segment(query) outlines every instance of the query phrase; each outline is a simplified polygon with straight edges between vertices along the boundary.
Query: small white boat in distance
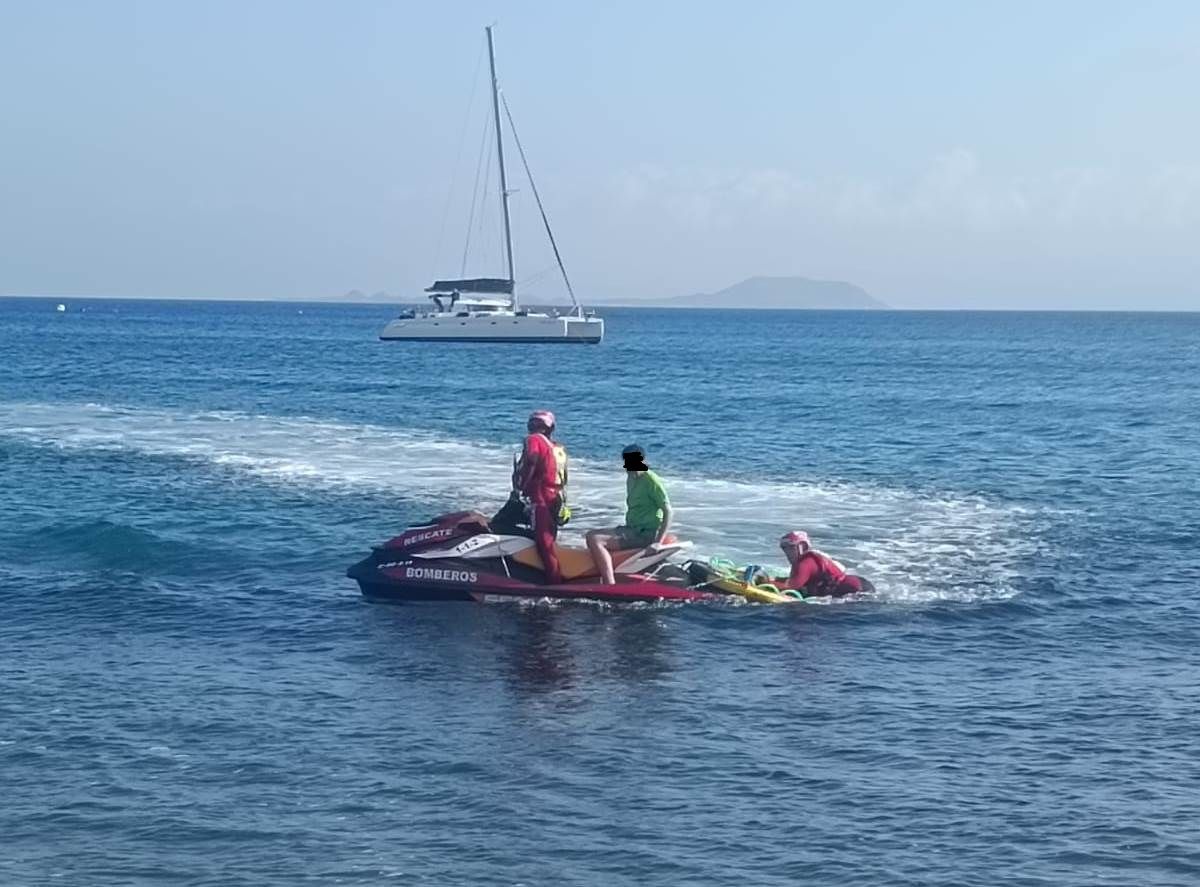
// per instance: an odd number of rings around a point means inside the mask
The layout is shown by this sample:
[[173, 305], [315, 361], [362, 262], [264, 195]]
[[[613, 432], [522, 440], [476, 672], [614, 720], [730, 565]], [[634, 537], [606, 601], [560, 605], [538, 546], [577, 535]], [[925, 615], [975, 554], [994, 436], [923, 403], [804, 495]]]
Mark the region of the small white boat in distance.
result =
[[516, 291], [509, 206], [509, 195], [500, 112], [501, 100], [496, 75], [492, 30], [486, 28], [491, 78], [492, 106], [508, 276], [447, 280], [439, 280], [425, 290], [436, 308], [426, 311], [409, 310], [389, 323], [380, 334], [381, 340], [538, 343], [600, 343], [604, 333], [604, 321], [592, 312], [586, 312], [576, 299], [518, 137], [506, 101], [504, 107], [510, 130], [520, 155], [547, 234], [573, 306], [567, 313], [543, 313], [520, 308]]
[[56, 307], [56, 312], [62, 313], [67, 310], [65, 304], [59, 303]]

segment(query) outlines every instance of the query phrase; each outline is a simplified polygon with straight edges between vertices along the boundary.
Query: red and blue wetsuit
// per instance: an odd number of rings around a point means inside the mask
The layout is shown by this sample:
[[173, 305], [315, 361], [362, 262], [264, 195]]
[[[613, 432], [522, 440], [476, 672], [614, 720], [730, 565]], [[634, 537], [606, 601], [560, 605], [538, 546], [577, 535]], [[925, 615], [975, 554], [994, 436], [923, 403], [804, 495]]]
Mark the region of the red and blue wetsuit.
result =
[[558, 525], [556, 513], [559, 493], [557, 464], [553, 447], [549, 439], [543, 433], [530, 433], [525, 441], [517, 473], [517, 488], [530, 501], [530, 514], [535, 543], [549, 584], [558, 584], [563, 581], [555, 547], [555, 540]]

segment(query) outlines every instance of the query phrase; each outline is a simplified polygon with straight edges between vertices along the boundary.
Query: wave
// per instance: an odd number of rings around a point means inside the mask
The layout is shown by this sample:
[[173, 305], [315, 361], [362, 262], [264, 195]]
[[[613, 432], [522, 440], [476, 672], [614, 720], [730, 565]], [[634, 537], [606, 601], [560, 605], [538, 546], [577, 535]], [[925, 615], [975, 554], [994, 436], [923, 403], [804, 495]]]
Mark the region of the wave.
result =
[[[781, 562], [775, 540], [787, 529], [804, 527], [819, 545], [874, 581], [885, 599], [904, 600], [1008, 598], [1017, 593], [1019, 579], [1040, 552], [1036, 512], [976, 497], [861, 484], [815, 481], [761, 482], [667, 471], [665, 478], [674, 504], [679, 534], [694, 541], [698, 555], [718, 554], [740, 561]], [[431, 513], [460, 507], [497, 508], [507, 495], [511, 460], [516, 448], [479, 441], [449, 440], [427, 433], [383, 426], [221, 411], [195, 412], [88, 404], [9, 404], [0, 404], [0, 435], [36, 445], [83, 451], [117, 451], [190, 460], [217, 470], [252, 476], [268, 483], [328, 490], [371, 490], [423, 505]], [[573, 459], [571, 496], [576, 519], [564, 533], [565, 541], [577, 539], [585, 527], [617, 524], [623, 514], [624, 474], [618, 468], [586, 459]], [[101, 536], [116, 529], [91, 529]]]
[[60, 568], [113, 570], [134, 573], [184, 572], [208, 562], [208, 553], [201, 547], [167, 537], [139, 527], [103, 519], [94, 520], [57, 522], [23, 532], [15, 548], [21, 561], [33, 562], [49, 559]]

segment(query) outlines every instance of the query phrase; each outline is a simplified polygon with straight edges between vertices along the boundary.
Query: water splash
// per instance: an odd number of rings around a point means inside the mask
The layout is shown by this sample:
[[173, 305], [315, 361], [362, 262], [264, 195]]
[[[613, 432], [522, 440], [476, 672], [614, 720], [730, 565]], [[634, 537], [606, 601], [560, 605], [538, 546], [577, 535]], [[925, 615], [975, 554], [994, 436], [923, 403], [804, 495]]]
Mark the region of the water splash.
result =
[[[781, 533], [796, 526], [806, 528], [821, 547], [875, 582], [882, 597], [893, 600], [1008, 598], [1016, 593], [1022, 565], [1038, 554], [1037, 513], [978, 497], [816, 480], [758, 482], [667, 470], [666, 479], [675, 509], [678, 534], [695, 542], [698, 556], [719, 555], [742, 561], [781, 564], [776, 542]], [[326, 490], [373, 489], [426, 506], [430, 512], [465, 507], [493, 510], [506, 498], [514, 449], [484, 441], [447, 440], [421, 432], [376, 425], [218, 411], [194, 412], [84, 404], [1, 404], [0, 435], [39, 445], [79, 451], [109, 450], [188, 460], [207, 467], [256, 477], [267, 483]], [[619, 469], [587, 460], [573, 460], [571, 496], [576, 519], [563, 535], [566, 542], [578, 541], [583, 529], [619, 523], [623, 514], [624, 476]]]

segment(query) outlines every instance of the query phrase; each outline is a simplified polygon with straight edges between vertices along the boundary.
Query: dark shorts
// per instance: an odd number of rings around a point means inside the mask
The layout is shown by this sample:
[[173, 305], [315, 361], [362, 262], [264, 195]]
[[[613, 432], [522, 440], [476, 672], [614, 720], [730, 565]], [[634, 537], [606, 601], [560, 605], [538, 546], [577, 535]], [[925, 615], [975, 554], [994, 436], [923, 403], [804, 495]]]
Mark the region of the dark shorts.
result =
[[617, 547], [623, 549], [643, 548], [654, 542], [658, 530], [641, 531], [625, 526], [615, 527], [615, 536]]

